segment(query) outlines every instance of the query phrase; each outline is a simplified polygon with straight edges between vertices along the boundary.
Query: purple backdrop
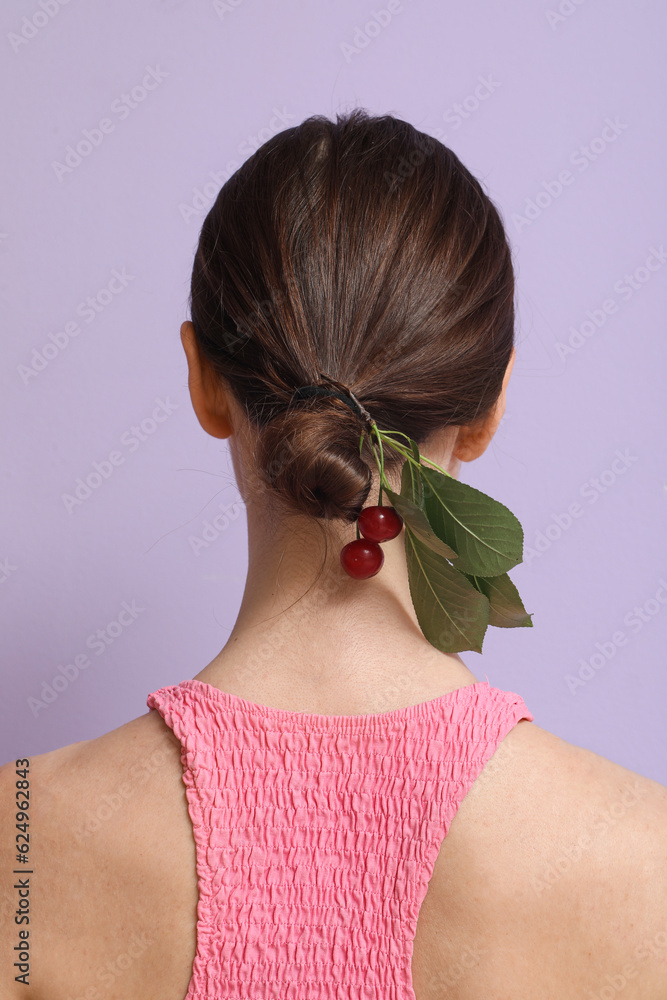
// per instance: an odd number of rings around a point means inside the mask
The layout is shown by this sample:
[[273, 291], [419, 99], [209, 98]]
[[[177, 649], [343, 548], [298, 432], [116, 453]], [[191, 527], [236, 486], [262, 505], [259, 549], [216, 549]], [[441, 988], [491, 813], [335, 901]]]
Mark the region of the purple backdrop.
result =
[[534, 620], [533, 629], [488, 629], [484, 654], [462, 654], [477, 677], [521, 694], [542, 728], [667, 784], [665, 647], [667, 616], [667, 498], [664, 316], [667, 234], [664, 188], [665, 12], [656, 2], [444, 3], [389, 0], [309, 4], [261, 0], [70, 2], [9, 0], [0, 13], [4, 38], [2, 131], [5, 146], [0, 248], [3, 314], [3, 478], [0, 556], [3, 674], [0, 762], [100, 735], [145, 712], [146, 693], [196, 674], [224, 645], [240, 604], [246, 569], [245, 517], [224, 443], [205, 436], [191, 410], [180, 336], [198, 227], [221, 184], [261, 141], [308, 116], [360, 105], [376, 113], [393, 113], [449, 144], [483, 183], [502, 211], [515, 252], [519, 287], [518, 348], [505, 417], [488, 453], [463, 469], [461, 478], [506, 504], [525, 526], [526, 558], [511, 574]]

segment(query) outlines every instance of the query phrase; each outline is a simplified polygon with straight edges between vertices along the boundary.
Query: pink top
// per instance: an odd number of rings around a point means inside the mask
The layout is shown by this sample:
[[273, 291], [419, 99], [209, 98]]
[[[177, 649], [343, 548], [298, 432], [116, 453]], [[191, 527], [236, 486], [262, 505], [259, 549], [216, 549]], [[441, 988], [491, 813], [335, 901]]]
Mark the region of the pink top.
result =
[[480, 681], [418, 705], [375, 715], [332, 716], [292, 712], [255, 704], [193, 678], [149, 694], [147, 704], [158, 711], [180, 741], [183, 776], [195, 843], [198, 885], [197, 946], [187, 1000], [414, 1000], [410, 965], [418, 916], [441, 844], [464, 797], [507, 733], [522, 719], [534, 720], [521, 697]]

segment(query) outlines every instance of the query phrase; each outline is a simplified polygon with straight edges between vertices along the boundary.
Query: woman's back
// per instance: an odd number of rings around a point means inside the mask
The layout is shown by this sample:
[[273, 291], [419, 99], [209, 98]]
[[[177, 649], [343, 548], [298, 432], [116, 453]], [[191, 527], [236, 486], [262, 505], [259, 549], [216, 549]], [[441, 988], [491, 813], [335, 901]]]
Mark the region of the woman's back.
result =
[[[553, 736], [529, 720], [520, 697], [474, 681], [420, 707], [419, 729], [404, 730], [411, 739], [438, 719], [459, 718], [455, 737], [433, 774], [439, 774], [459, 753], [462, 766], [448, 771], [461, 777], [479, 752], [479, 735], [470, 724], [470, 704], [496, 692], [483, 706], [487, 717], [502, 704], [498, 734], [505, 733], [455, 812], [438, 852], [416, 926], [411, 972], [416, 1000], [447, 996], [469, 1000], [613, 996], [612, 987], [628, 998], [656, 999], [667, 996], [667, 792], [662, 786]], [[225, 717], [232, 731], [255, 726], [256, 716], [240, 712], [242, 701], [196, 679], [152, 695], [181, 734], [180, 741], [155, 710], [106, 735], [34, 758], [31, 763], [32, 839], [31, 986], [25, 987], [3, 972], [1, 1000], [71, 1000], [102, 997], [183, 1000], [191, 983], [197, 938], [208, 935], [206, 907], [197, 926], [198, 884], [211, 887], [205, 868], [218, 872], [213, 891], [229, 912], [229, 898], [261, 900], [280, 891], [255, 880], [261, 864], [252, 874], [218, 849], [226, 843], [243, 844], [245, 827], [209, 809], [232, 786], [230, 756], [220, 753], [199, 762], [200, 777], [210, 768], [220, 777], [218, 785], [198, 781], [188, 810], [183, 775], [203, 751], [191, 738], [209, 728], [219, 749]], [[373, 926], [356, 936], [356, 953], [337, 956], [354, 968], [354, 982], [377, 982], [376, 956], [392, 981], [395, 940], [376, 937], [391, 925], [387, 919]], [[214, 962], [207, 970], [209, 992], [190, 996], [283, 996], [227, 981]], [[237, 815], [245, 815], [259, 762], [239, 752], [236, 761]], [[327, 939], [326, 931], [311, 930], [319, 922], [312, 901], [302, 929], [285, 928], [286, 940], [305, 942]], [[12, 918], [15, 893], [5, 879], [2, 939], [18, 945], [18, 927]], [[423, 774], [412, 764], [400, 789], [407, 817]], [[260, 971], [271, 956], [250, 941], [236, 955]], [[247, 914], [212, 935], [230, 953]], [[13, 767], [2, 768], [2, 815], [7, 818], [14, 793]], [[3, 869], [14, 869], [12, 826], [2, 830]], [[311, 986], [290, 996], [329, 996], [312, 967], [306, 976]], [[377, 792], [381, 774], [399, 777], [390, 753], [371, 784]], [[293, 851], [285, 871], [285, 886], [299, 876], [299, 859]], [[363, 816], [363, 794], [354, 813], [337, 815], [338, 828]], [[269, 798], [279, 804], [280, 773], [273, 784], [263, 772]], [[329, 876], [333, 886], [347, 859], [339, 854]], [[232, 883], [241, 870], [250, 882], [235, 889], [224, 873], [233, 871]], [[402, 993], [357, 992], [361, 996], [410, 997], [407, 985]], [[198, 859], [193, 838], [193, 818], [203, 836]], [[425, 761], [436, 762], [435, 744], [422, 750]], [[382, 862], [370, 850], [366, 875]], [[256, 818], [260, 831], [270, 825], [266, 811]], [[410, 708], [394, 713], [402, 719], [416, 717]], [[277, 758], [287, 767], [295, 759], [285, 752]], [[330, 912], [322, 917], [324, 928], [337, 917]], [[256, 844], [262, 838], [251, 830], [247, 835]]]

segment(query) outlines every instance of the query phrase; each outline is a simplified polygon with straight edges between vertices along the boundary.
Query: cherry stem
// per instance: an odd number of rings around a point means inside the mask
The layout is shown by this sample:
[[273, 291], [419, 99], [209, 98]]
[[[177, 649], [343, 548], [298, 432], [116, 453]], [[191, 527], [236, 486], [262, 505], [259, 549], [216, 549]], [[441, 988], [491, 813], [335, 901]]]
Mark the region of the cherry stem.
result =
[[[383, 431], [378, 428], [374, 420], [372, 421], [372, 430], [377, 438], [380, 454], [378, 461], [377, 450], [370, 436], [369, 443], [373, 451], [380, 474], [379, 498], [378, 505], [382, 507], [382, 496], [383, 486], [391, 490], [390, 485], [384, 473], [384, 453], [382, 443], [383, 438], [388, 445], [401, 454], [417, 468], [420, 468], [422, 461], [432, 466], [444, 475], [455, 478], [448, 472], [433, 461], [420, 454], [420, 461], [415, 460], [414, 455], [411, 448], [407, 448], [392, 439], [392, 435], [397, 435], [405, 438], [411, 445], [416, 443], [406, 434], [396, 431]], [[360, 449], [360, 455], [362, 449], [365, 430], [361, 434]], [[357, 525], [357, 534], [359, 537], [359, 530]]]

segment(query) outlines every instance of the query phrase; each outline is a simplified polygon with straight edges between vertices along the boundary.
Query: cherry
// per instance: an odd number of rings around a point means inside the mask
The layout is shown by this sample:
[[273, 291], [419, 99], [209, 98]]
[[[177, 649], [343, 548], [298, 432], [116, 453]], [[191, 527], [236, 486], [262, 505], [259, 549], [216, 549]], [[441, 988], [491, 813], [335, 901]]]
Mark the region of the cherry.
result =
[[356, 579], [367, 579], [377, 574], [383, 565], [384, 559], [384, 553], [378, 543], [361, 538], [354, 540], [344, 546], [340, 554], [341, 564], [348, 575]]
[[381, 542], [393, 539], [399, 534], [403, 526], [403, 519], [392, 506], [371, 506], [363, 509], [358, 519], [359, 532], [370, 541]]

